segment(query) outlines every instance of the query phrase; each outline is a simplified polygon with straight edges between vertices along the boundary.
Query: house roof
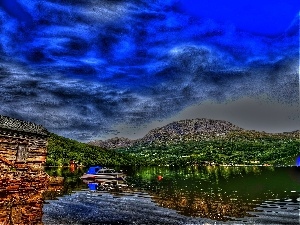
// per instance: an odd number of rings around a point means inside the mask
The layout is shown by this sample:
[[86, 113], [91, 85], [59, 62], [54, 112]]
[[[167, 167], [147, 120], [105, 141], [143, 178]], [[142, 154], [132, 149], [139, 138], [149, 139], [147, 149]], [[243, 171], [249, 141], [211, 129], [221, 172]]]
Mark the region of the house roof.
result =
[[0, 128], [1, 128], [18, 131], [30, 133], [40, 134], [41, 135], [47, 135], [49, 134], [47, 130], [42, 126], [34, 123], [13, 118], [1, 115], [0, 116]]

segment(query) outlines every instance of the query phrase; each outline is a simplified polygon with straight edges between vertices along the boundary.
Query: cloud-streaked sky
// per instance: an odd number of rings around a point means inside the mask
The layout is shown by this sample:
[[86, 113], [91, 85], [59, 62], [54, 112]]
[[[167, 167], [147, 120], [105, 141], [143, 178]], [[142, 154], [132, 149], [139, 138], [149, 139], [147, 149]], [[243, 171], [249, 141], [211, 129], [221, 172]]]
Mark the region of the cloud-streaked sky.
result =
[[237, 1], [205, 0], [201, 1], [183, 0], [158, 0], [154, 1], [138, 0], [47, 0], [43, 1], [7, 0], [0, 0], [0, 87], [1, 101], [0, 114], [31, 121], [43, 125], [50, 131], [71, 138], [83, 141], [97, 138], [104, 139], [117, 135], [132, 138], [142, 137], [150, 129], [176, 120], [190, 118], [202, 118], [225, 119], [243, 128], [279, 132], [299, 129], [299, 14], [300, 4], [298, 0], [253, 0]]

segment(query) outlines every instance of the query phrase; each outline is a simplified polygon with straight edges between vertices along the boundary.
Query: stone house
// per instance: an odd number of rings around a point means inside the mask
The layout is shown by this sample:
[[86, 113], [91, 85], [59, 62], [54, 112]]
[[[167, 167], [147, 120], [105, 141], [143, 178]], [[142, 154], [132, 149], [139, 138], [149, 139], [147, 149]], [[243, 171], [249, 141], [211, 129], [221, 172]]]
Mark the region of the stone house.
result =
[[43, 127], [30, 122], [15, 119], [5, 116], [0, 115], [0, 165], [1, 169], [9, 167], [20, 168], [42, 169], [46, 161], [47, 151], [47, 145], [48, 131]]
[[[42, 225], [43, 207], [44, 200], [43, 199], [43, 194], [47, 186], [47, 176], [40, 177], [40, 176], [34, 178], [30, 175], [26, 175], [26, 179], [22, 178], [20, 183], [20, 177], [0, 185], [0, 224], [6, 225], [13, 224], [29, 224]], [[1, 178], [0, 180], [2, 181], [5, 179]], [[11, 181], [14, 181], [13, 185]]]

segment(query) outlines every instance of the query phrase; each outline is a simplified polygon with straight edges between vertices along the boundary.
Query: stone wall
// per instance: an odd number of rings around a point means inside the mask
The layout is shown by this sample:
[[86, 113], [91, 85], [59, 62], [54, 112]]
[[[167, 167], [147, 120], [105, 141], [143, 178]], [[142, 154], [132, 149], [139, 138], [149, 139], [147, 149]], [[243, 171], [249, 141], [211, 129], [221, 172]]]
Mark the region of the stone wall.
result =
[[47, 189], [49, 182], [49, 176], [42, 171], [38, 172], [34, 172], [29, 169], [25, 172], [16, 170], [10, 171], [0, 170], [0, 224], [3, 225], [20, 224], [33, 225], [42, 224], [43, 206], [43, 192]]
[[0, 159], [2, 168], [6, 166], [21, 167], [26, 167], [28, 166], [32, 168], [42, 168], [46, 162], [47, 150], [47, 135], [19, 131], [2, 128], [0, 128]]

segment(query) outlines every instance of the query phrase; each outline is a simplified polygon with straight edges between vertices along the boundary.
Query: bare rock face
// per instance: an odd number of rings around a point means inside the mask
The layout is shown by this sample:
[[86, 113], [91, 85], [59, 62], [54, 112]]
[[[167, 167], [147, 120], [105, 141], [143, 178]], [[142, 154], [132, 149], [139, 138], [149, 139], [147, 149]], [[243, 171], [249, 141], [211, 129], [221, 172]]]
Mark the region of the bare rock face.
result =
[[220, 120], [202, 119], [191, 119], [189, 120], [183, 120], [171, 123], [163, 127], [152, 130], [139, 141], [144, 142], [167, 142], [165, 143], [171, 142], [196, 140], [201, 140], [225, 136], [232, 131], [239, 131], [244, 130], [229, 122]]
[[116, 138], [109, 139], [105, 141], [98, 140], [90, 142], [88, 144], [101, 147], [101, 148], [110, 149], [115, 149], [125, 147], [129, 147], [133, 146], [133, 145], [135, 141], [131, 140], [130, 139], [121, 137], [121, 138], [116, 137]]
[[171, 123], [165, 126], [158, 128], [152, 130], [142, 138], [136, 140], [132, 140], [125, 138], [115, 138], [104, 141], [99, 141], [101, 140], [90, 142], [89, 144], [101, 147], [108, 149], [114, 149], [123, 147], [130, 147], [134, 145], [140, 145], [156, 143], [174, 143], [182, 141], [199, 140], [203, 140], [211, 138], [224, 137], [230, 132], [235, 131], [242, 131], [243, 129], [229, 122], [220, 120], [202, 119], [191, 119], [189, 120], [183, 120]]

